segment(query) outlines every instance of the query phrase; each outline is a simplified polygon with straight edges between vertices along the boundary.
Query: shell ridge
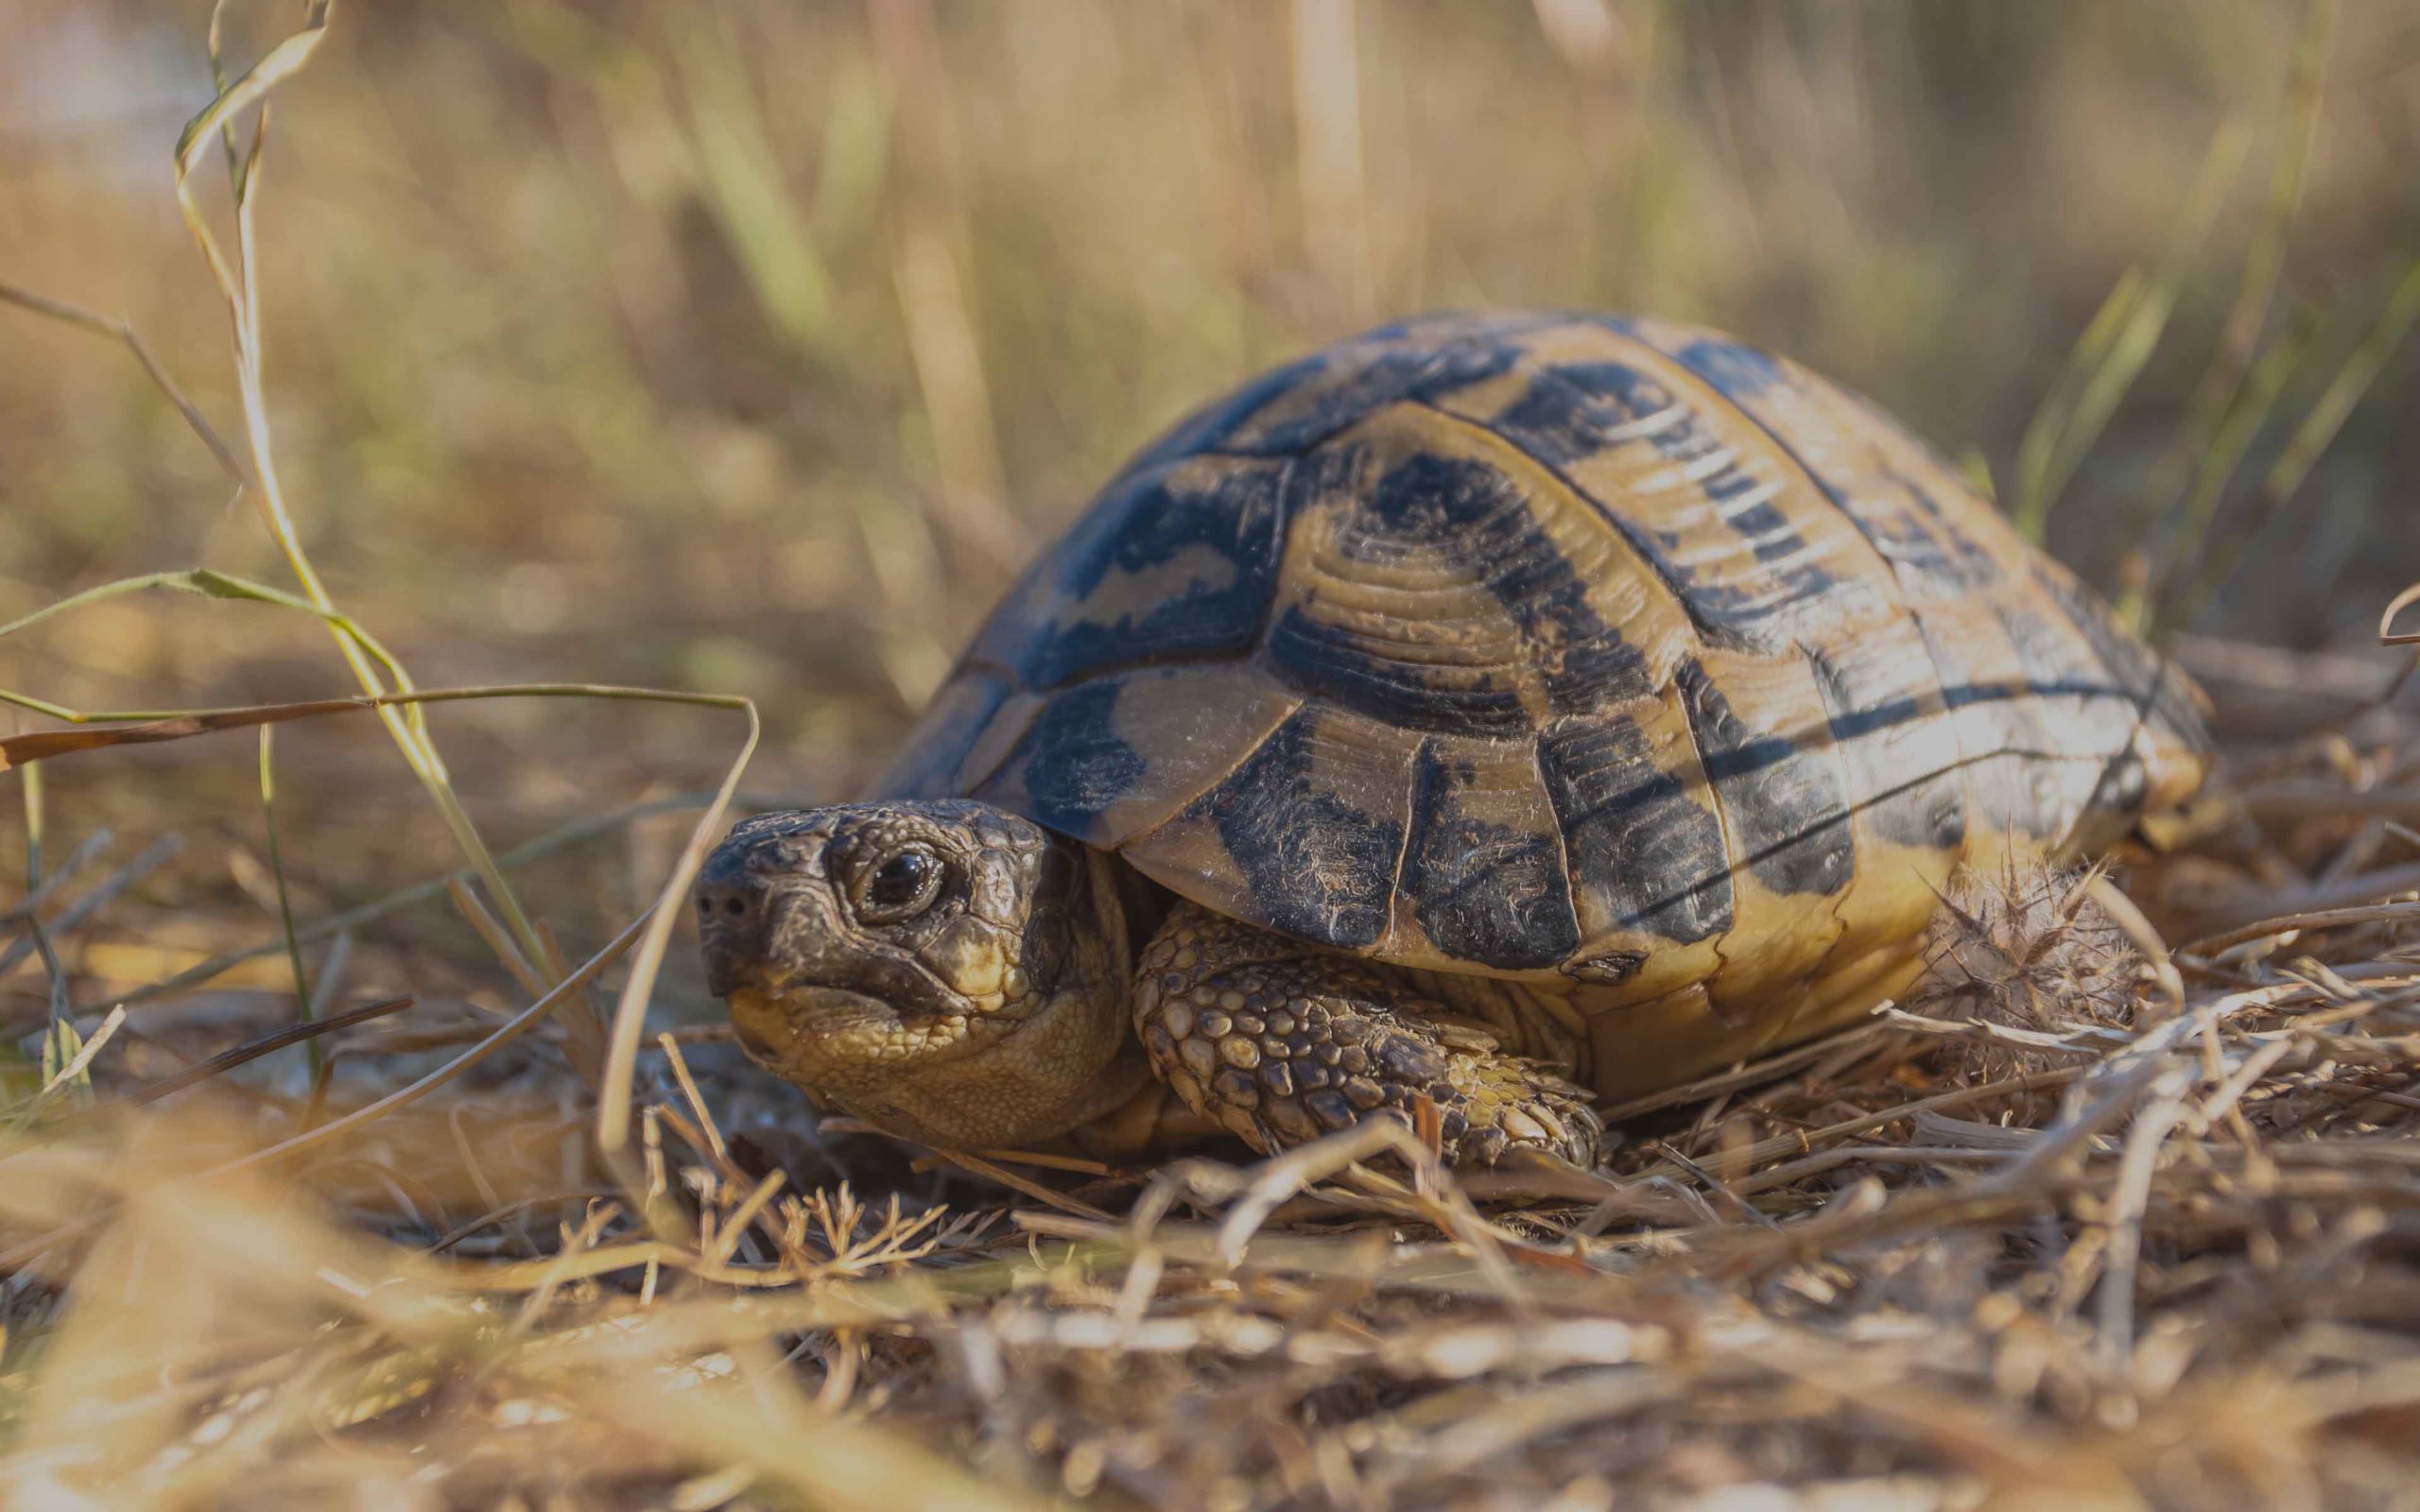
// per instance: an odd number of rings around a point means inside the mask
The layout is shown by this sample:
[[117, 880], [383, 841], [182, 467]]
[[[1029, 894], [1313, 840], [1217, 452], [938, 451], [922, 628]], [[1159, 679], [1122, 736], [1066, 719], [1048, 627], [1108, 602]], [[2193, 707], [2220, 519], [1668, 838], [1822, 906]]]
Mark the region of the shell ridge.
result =
[[[1415, 396], [1409, 401], [1458, 426], [1493, 438], [1515, 451], [1607, 524], [1639, 558], [1683, 611], [1701, 643], [1750, 649], [1734, 631], [1709, 620], [1688, 592], [1679, 568], [1660, 546], [1644, 536], [1637, 527], [1582, 486], [1561, 466], [1508, 433], [1434, 404], [1426, 396]], [[1558, 382], [1547, 369], [1523, 369], [1537, 382]]]
[[1569, 841], [1569, 830], [1554, 799], [1555, 786], [1548, 772], [1541, 733], [1529, 741], [1532, 771], [1555, 822], [1549, 827], [1557, 863], [1564, 879], [1567, 894], [1572, 901], [1575, 932], [1582, 937], [1565, 961], [1576, 960], [1584, 954], [1587, 942], [1584, 930], [1580, 924], [1578, 910], [1582, 881], [1574, 869]]
[[1413, 747], [1409, 762], [1402, 834], [1390, 883], [1385, 930], [1380, 939], [1390, 946], [1402, 938], [1402, 916], [1406, 909], [1405, 876], [1433, 780], [1429, 757], [1434, 748], [1435, 736], [1424, 734]]
[[2082, 622], [2082, 606], [2068, 604], [2065, 595], [2053, 595], [2086, 653], [2109, 676], [2108, 687], [2080, 696], [2105, 696], [2111, 689], [2120, 694], [2133, 713], [2126, 741], [2103, 757], [2090, 795], [2068, 822], [2058, 842], [2062, 850], [2071, 848], [2082, 832], [2099, 814], [2130, 814], [2140, 811], [2149, 775], [2142, 770], [2142, 745], [2153, 729], [2152, 713], [2158, 692], [2174, 669], [2162, 658], [2138, 689], [2116, 664], [2092, 630]]
[[[1970, 814], [1977, 812], [1977, 797], [1972, 790], [1973, 767], [1985, 755], [1967, 750], [1964, 723], [1954, 716], [1950, 678], [1941, 662], [1933, 638], [1922, 632], [1919, 608], [1913, 599], [1902, 562], [1889, 551], [1872, 521], [1849, 504], [1846, 494], [1807, 459], [1801, 445], [1768, 419], [1728, 393], [1708, 368], [1704, 357], [1691, 347], [1668, 353], [1670, 359], [1708, 383], [1740, 420], [1758, 430], [1849, 523], [1885, 570], [1895, 606], [1908, 619], [1932, 674], [1935, 692], [1946, 714], [1951, 738], [1960, 752], [1960, 760], [1951, 766], [1920, 781], [1927, 781], [1955, 770]], [[1947, 559], [1958, 560], [1951, 543], [1945, 542], [1927, 519], [1911, 516], [1934, 549]], [[1803, 384], [1810, 377], [1774, 359], [1781, 370]], [[1617, 326], [1623, 335], [1645, 345], [1644, 338]], [[1901, 480], [1913, 496], [1923, 497], [1909, 482]], [[1859, 412], [1871, 416], [1871, 405], [1858, 404]]]
[[1289, 552], [1292, 526], [1299, 512], [1298, 488], [1306, 487], [1308, 471], [1302, 465], [1312, 448], [1305, 448], [1288, 455], [1273, 496], [1270, 556], [1271, 568], [1267, 591], [1257, 611], [1251, 640], [1242, 655], [1267, 665], [1266, 651], [1276, 622], [1276, 605], [1281, 595], [1286, 564]]
[[[1855, 879], [1858, 865], [1847, 777], [1839, 747], [1821, 719], [1797, 730], [1753, 723], [1729, 697], [1714, 672], [1697, 662], [1684, 662], [1678, 672], [1690, 730], [1717, 803], [1735, 820], [1734, 860], [1777, 894], [1835, 897]], [[1820, 805], [1828, 794], [1832, 806], [1799, 812], [1785, 805], [1790, 794], [1782, 778], [1795, 766], [1801, 775], [1799, 797]], [[1834, 828], [1840, 843], [1791, 865], [1789, 854]], [[1743, 813], [1745, 794], [1758, 798], [1754, 814]], [[1747, 834], [1753, 816], [1758, 833], [1752, 841]], [[1799, 874], [1811, 862], [1812, 877]]]
[[[1490, 415], [1445, 402], [1489, 425], [1558, 472], [1584, 497], [1616, 522], [1650, 521], [1668, 585], [1707, 645], [1780, 656], [1794, 629], [1834, 622], [1861, 600], [1879, 606], [1888, 600], [1872, 583], [1881, 573], [1818, 490], [1788, 488], [1800, 471], [1739, 416], [1731, 398], [1657, 344], [1614, 323], [1582, 318], [1571, 322], [1559, 346], [1532, 347], [1513, 368], [1527, 386]], [[1656, 461], [1618, 455], [1640, 440]], [[1662, 502], [1668, 492], [1680, 506], [1667, 518]], [[1856, 552], [1857, 561], [1843, 566], [1842, 551]]]

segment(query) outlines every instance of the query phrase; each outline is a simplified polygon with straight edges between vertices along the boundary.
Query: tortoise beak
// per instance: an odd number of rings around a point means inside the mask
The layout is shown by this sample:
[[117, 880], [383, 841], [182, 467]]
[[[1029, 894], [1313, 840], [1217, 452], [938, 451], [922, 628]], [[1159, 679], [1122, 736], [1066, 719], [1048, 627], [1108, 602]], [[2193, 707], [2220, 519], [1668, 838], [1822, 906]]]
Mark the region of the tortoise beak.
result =
[[715, 997], [726, 999], [751, 983], [754, 975], [752, 958], [723, 941], [709, 939], [705, 944], [704, 954], [709, 990]]
[[746, 868], [744, 851], [735, 855], [728, 845], [711, 857], [693, 894], [710, 991], [721, 998], [756, 981], [762, 973], [764, 946], [771, 909], [770, 890], [765, 879]]

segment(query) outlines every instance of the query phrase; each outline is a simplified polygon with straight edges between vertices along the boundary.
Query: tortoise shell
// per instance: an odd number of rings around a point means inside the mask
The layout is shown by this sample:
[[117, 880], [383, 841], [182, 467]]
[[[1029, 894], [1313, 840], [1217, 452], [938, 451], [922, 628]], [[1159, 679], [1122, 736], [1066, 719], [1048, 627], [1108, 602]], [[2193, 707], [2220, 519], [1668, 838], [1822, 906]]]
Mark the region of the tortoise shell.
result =
[[1558, 982], [1584, 1009], [1703, 988], [1717, 1006], [1839, 975], [1895, 948], [1904, 959], [1960, 861], [2009, 839], [2071, 852], [2116, 838], [2140, 811], [2189, 796], [2207, 763], [2198, 693], [1927, 449], [1867, 404], [1790, 363], [1715, 334], [1652, 318], [1439, 316], [1382, 329], [1265, 375], [1186, 420], [1134, 459], [992, 613], [882, 786], [886, 797], [976, 797], [1123, 857], [1146, 876], [1214, 910], [1306, 941], [1426, 971]]

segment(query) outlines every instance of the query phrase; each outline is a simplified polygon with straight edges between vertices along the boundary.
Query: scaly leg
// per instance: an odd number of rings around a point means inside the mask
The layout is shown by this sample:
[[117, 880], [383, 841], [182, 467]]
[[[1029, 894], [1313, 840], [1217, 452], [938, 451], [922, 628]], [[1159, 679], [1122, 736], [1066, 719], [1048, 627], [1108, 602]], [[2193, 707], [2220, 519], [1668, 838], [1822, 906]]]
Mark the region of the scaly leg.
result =
[[1450, 1166], [1485, 1167], [1522, 1152], [1593, 1166], [1602, 1127], [1584, 1095], [1548, 1065], [1506, 1054], [1484, 1029], [1460, 1019], [1386, 968], [1320, 950], [1184, 903], [1167, 920], [1142, 954], [1133, 1000], [1137, 1030], [1155, 1071], [1194, 1109], [1267, 1153], [1349, 1126], [1365, 1116], [1392, 1115], [1409, 1124], [1417, 1098], [1433, 1100], [1442, 1115], [1443, 1157]]

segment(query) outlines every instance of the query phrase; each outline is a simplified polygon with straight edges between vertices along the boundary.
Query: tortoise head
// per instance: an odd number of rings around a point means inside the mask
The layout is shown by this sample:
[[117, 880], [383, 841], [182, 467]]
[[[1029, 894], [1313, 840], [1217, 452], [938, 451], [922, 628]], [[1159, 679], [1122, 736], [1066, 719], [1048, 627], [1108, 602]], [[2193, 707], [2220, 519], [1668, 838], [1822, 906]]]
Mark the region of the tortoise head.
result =
[[712, 991], [726, 1000], [740, 1041], [759, 1063], [853, 1114], [906, 1137], [954, 1147], [995, 1147], [1052, 1139], [1132, 1091], [1141, 1074], [1126, 1019], [1127, 966], [1114, 887], [1097, 885], [1103, 864], [1080, 847], [999, 808], [952, 799], [850, 804], [761, 816], [739, 823], [704, 865], [694, 902]]

